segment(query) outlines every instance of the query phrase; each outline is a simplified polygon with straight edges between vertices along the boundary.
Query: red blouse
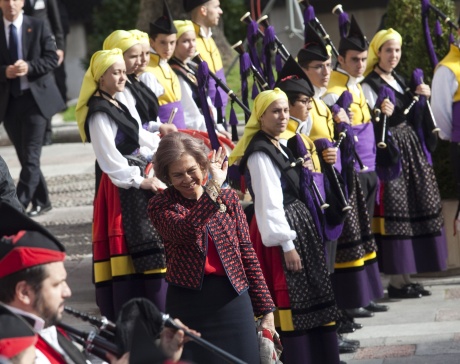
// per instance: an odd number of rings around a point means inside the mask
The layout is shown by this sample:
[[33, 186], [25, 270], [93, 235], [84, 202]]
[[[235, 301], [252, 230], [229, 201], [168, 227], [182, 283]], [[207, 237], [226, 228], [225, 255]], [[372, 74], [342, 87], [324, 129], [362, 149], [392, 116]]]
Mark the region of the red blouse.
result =
[[211, 235], [208, 234], [208, 245], [207, 254], [206, 258], [204, 271], [205, 275], [212, 274], [222, 276], [227, 276], [218, 253]]

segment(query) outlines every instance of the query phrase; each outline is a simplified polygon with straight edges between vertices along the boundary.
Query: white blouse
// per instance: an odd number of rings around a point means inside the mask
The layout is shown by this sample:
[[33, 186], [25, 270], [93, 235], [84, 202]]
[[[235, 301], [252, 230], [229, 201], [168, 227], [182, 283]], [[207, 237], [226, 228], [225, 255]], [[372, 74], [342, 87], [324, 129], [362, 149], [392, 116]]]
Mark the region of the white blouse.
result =
[[267, 154], [260, 152], [254, 152], [248, 159], [247, 165], [251, 176], [251, 183], [253, 187], [255, 214], [258, 226], [262, 239], [263, 244], [268, 247], [277, 246], [281, 246], [284, 252], [290, 251], [295, 249], [293, 241], [297, 236], [296, 231], [291, 229], [286, 219], [283, 204], [283, 194], [280, 181], [281, 173]]
[[[120, 153], [116, 147], [115, 142], [118, 126], [106, 113], [96, 112], [89, 118], [88, 123], [91, 139], [91, 143], [101, 170], [108, 175], [111, 180], [116, 186], [127, 189], [131, 187], [139, 188], [144, 178], [140, 173], [139, 167], [129, 165], [125, 157]], [[139, 143], [141, 147], [141, 154], [145, 156], [152, 155], [156, 152], [160, 139], [158, 133], [151, 133], [139, 127]]]
[[452, 135], [452, 108], [453, 98], [459, 86], [459, 82], [453, 72], [446, 66], [441, 65], [436, 68], [432, 82], [432, 89], [431, 104], [433, 113], [437, 124], [440, 129], [439, 135], [442, 140], [450, 140]]

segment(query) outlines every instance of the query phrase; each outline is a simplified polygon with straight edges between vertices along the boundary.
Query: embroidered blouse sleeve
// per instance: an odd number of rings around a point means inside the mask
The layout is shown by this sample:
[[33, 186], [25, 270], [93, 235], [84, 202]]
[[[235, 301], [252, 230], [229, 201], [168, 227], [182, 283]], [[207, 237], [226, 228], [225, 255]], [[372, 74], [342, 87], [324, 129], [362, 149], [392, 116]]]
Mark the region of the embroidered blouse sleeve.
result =
[[283, 204], [283, 194], [280, 181], [281, 173], [275, 166], [269, 156], [262, 152], [255, 152], [248, 159], [248, 166], [251, 177], [251, 182], [255, 198], [254, 206], [259, 230], [262, 238], [263, 244], [267, 246], [282, 246], [284, 253], [295, 248], [293, 241], [296, 237], [296, 232], [291, 229], [286, 219]]

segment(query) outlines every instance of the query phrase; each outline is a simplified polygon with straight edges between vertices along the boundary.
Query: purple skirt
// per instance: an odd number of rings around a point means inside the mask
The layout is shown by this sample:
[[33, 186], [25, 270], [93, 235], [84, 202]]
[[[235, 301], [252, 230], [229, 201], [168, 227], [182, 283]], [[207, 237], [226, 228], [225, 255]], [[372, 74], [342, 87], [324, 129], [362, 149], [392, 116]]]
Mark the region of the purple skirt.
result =
[[415, 131], [408, 123], [389, 128], [401, 153], [402, 169], [401, 175], [397, 178], [386, 182], [381, 182], [379, 197], [379, 203], [376, 207], [374, 217], [379, 219], [374, 223], [376, 240], [379, 250], [379, 262], [380, 270], [386, 274], [408, 274], [439, 271], [447, 269], [447, 246], [443, 228], [443, 219], [441, 211], [441, 201], [437, 184], [433, 169], [427, 160]]

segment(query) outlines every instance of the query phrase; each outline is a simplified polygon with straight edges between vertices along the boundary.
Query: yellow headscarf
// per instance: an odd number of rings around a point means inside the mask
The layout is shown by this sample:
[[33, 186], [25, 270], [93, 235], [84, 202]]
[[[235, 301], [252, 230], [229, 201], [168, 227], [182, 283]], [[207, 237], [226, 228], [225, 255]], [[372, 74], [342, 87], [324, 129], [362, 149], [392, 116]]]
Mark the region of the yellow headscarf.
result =
[[109, 50], [103, 50], [95, 52], [91, 58], [90, 65], [84, 76], [75, 113], [81, 137], [83, 142], [87, 142], [87, 138], [84, 127], [88, 111], [87, 103], [98, 87], [98, 82], [100, 78], [110, 66], [117, 62], [124, 62], [122, 49], [117, 48]]
[[176, 26], [177, 32], [177, 39], [179, 39], [181, 35], [188, 31], [191, 31], [195, 33], [195, 29], [192, 21], [188, 20], [175, 20], [174, 23], [175, 28]]
[[231, 165], [243, 157], [244, 153], [253, 137], [260, 129], [260, 124], [259, 119], [270, 105], [275, 101], [281, 99], [288, 100], [287, 96], [280, 88], [276, 88], [273, 90], [262, 91], [255, 99], [253, 109], [250, 117], [245, 127], [243, 135], [229, 156], [229, 164]]
[[390, 40], [394, 40], [398, 41], [402, 46], [402, 37], [398, 32], [391, 28], [386, 30], [382, 30], [376, 33], [371, 42], [369, 46], [369, 49], [367, 61], [367, 66], [364, 75], [366, 76], [372, 71], [379, 60], [378, 57], [378, 53], [381, 46], [386, 42]]
[[136, 36], [129, 32], [124, 30], [115, 30], [104, 40], [103, 45], [103, 50], [108, 50], [112, 49], [117, 48], [121, 49], [123, 53], [133, 46], [140, 43], [139, 39]]
[[145, 32], [141, 31], [137, 29], [132, 29], [134, 30], [129, 30], [128, 32], [135, 36], [139, 41], [139, 43], [145, 43], [150, 44], [149, 35]]

